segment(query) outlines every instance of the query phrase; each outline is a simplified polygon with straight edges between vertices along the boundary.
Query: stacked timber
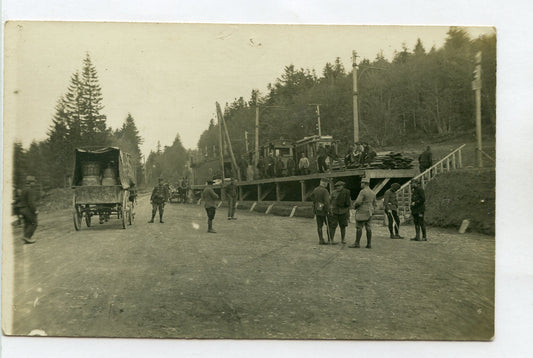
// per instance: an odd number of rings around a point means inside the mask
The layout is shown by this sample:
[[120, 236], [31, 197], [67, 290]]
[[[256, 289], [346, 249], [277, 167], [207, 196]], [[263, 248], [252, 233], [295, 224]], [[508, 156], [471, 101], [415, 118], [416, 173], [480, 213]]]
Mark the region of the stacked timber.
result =
[[413, 159], [405, 156], [398, 152], [379, 152], [369, 165], [370, 168], [387, 169], [410, 169], [413, 167], [412, 163]]

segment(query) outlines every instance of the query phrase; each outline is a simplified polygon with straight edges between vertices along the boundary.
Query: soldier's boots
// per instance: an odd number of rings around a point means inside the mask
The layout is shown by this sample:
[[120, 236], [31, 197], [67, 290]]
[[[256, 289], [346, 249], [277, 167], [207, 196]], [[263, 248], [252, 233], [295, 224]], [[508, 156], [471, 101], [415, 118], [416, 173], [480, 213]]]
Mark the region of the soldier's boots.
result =
[[367, 243], [366, 248], [370, 249], [371, 247], [372, 231], [366, 231], [367, 239]]
[[160, 223], [164, 223], [162, 215], [160, 217]]
[[208, 220], [208, 233], [216, 233], [216, 232], [213, 228], [212, 224], [212, 220]]
[[335, 244], [334, 241], [334, 237], [336, 232], [336, 228], [332, 228], [329, 233], [328, 242], [328, 243], [332, 245]]
[[410, 240], [412, 241], [421, 241], [420, 238], [420, 227], [419, 225], [415, 225], [415, 231], [416, 235], [415, 237]]
[[341, 244], [346, 244], [345, 238], [346, 228], [344, 227], [342, 227], [340, 228], [341, 232]]
[[317, 230], [319, 238], [319, 245], [324, 245], [328, 244], [324, 241], [322, 229], [321, 228], [317, 229]]
[[32, 244], [36, 242], [37, 241], [33, 238], [28, 238], [24, 237], [23, 240], [26, 244]]
[[354, 244], [349, 246], [351, 248], [359, 248], [360, 246], [360, 240], [362, 236], [362, 230], [357, 230], [356, 233], [356, 240]]

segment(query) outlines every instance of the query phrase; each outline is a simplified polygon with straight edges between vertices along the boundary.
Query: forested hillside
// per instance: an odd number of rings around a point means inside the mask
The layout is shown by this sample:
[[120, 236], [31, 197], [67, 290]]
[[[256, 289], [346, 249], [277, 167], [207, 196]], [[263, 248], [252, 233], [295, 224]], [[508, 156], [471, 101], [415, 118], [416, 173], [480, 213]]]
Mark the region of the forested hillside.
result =
[[[471, 85], [475, 63], [474, 59], [477, 52], [482, 50], [482, 116], [484, 128], [494, 131], [495, 124], [496, 54], [496, 39], [494, 35], [471, 39], [465, 30], [451, 27], [448, 32], [445, 44], [440, 48], [426, 49], [420, 39], [411, 50], [406, 45], [389, 61], [379, 52], [374, 60], [358, 59], [358, 88], [360, 139], [379, 147], [419, 138], [445, 136], [475, 129], [475, 100]], [[338, 59], [326, 64], [319, 74], [313, 69], [298, 68], [293, 64], [287, 65], [280, 76], [268, 86], [268, 93], [262, 94], [252, 89], [249, 101], [241, 97], [226, 105], [224, 115], [230, 134], [234, 150], [237, 154], [245, 152], [245, 132], [248, 132], [248, 146], [253, 149], [256, 106], [259, 106], [259, 145], [281, 138], [295, 140], [317, 133], [317, 104], [319, 104], [322, 134], [332, 135], [340, 141], [340, 152], [344, 151], [353, 140], [353, 84], [352, 73]], [[209, 158], [218, 155], [218, 129], [214, 118], [199, 140], [198, 149]]]

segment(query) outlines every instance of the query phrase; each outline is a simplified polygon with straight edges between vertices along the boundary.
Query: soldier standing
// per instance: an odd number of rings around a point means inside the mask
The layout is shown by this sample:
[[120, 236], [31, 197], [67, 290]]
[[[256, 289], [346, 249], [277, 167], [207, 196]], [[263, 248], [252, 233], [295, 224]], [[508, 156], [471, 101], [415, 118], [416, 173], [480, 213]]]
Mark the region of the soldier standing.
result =
[[157, 210], [159, 210], [160, 223], [164, 223], [163, 220], [163, 216], [164, 208], [165, 204], [168, 199], [168, 191], [166, 187], [163, 182], [163, 178], [159, 178], [159, 182], [158, 186], [154, 187], [150, 200], [152, 207], [152, 213], [151, 220], [147, 223], [154, 223], [154, 218], [156, 214]]
[[319, 173], [323, 173], [327, 171], [329, 169], [328, 168], [325, 161], [327, 156], [327, 154], [326, 150], [322, 144], [319, 144], [317, 152], [317, 156], [318, 170]]
[[22, 215], [24, 223], [24, 234], [23, 241], [28, 244], [33, 244], [36, 240], [32, 237], [37, 227], [38, 223], [37, 218], [38, 212], [37, 208], [38, 194], [35, 188], [35, 177], [31, 176], [26, 176], [26, 185], [21, 195], [20, 208], [20, 214]]
[[234, 178], [231, 178], [230, 182], [226, 185], [224, 187], [224, 192], [226, 196], [228, 203], [228, 220], [236, 220], [235, 215], [235, 208], [237, 196], [237, 186]]
[[403, 239], [403, 237], [399, 235], [399, 228], [400, 222], [398, 214], [398, 204], [397, 200], [396, 191], [400, 188], [400, 184], [396, 183], [393, 183], [390, 188], [385, 192], [383, 205], [387, 216], [388, 227], [390, 234], [390, 239]]
[[295, 166], [295, 162], [292, 156], [290, 156], [287, 161], [287, 175], [289, 176], [293, 176], [294, 174]]
[[213, 228], [213, 221], [215, 216], [216, 210], [216, 202], [219, 198], [212, 188], [213, 180], [208, 180], [207, 182], [208, 186], [204, 189], [201, 195], [201, 198], [204, 203], [205, 208], [208, 218], [208, 233], [217, 233]]
[[420, 154], [418, 158], [419, 164], [419, 169], [421, 173], [428, 169], [432, 166], [432, 154], [430, 146], [427, 146], [426, 150], [422, 153]]
[[328, 241], [330, 241], [329, 236], [329, 230], [327, 222], [327, 217], [330, 213], [330, 200], [329, 193], [326, 187], [328, 184], [328, 180], [322, 179], [319, 186], [314, 189], [311, 195], [311, 198], [313, 202], [313, 211], [316, 217], [317, 229], [319, 240], [319, 245], [325, 245], [326, 243], [323, 237], [323, 232], [322, 228], [324, 224], [326, 224], [328, 237]]
[[359, 243], [362, 236], [362, 228], [365, 227], [366, 231], [367, 243], [366, 248], [371, 249], [371, 243], [372, 234], [371, 225], [371, 220], [376, 204], [376, 194], [369, 188], [370, 178], [363, 178], [361, 181], [361, 187], [362, 189], [359, 193], [354, 205], [356, 212], [355, 218], [356, 222], [356, 241], [353, 245], [348, 246], [352, 248], [358, 248], [360, 247]]
[[331, 211], [332, 213], [329, 219], [331, 244], [335, 243], [334, 242], [334, 238], [337, 225], [340, 227], [341, 235], [341, 243], [345, 245], [345, 236], [346, 228], [348, 225], [349, 214], [349, 210], [351, 205], [350, 192], [349, 190], [345, 188], [345, 183], [342, 181], [337, 181], [335, 184], [335, 190], [331, 194]]
[[[416, 236], [410, 240], [415, 241], [427, 241], [426, 232], [426, 228], [424, 219], [425, 207], [425, 193], [423, 189], [422, 189], [418, 180], [413, 180], [412, 184], [411, 211], [415, 227], [415, 232]], [[422, 231], [422, 238], [420, 238], [420, 228]]]

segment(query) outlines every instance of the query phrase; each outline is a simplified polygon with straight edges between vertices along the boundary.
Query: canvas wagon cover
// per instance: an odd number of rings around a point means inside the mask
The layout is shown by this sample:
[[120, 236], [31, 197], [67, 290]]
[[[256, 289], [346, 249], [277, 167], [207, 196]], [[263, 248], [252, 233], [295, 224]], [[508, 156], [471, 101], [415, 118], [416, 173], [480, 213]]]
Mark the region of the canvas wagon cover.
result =
[[80, 186], [83, 178], [82, 167], [84, 162], [100, 162], [103, 170], [109, 162], [114, 162], [118, 171], [118, 178], [123, 189], [128, 189], [136, 184], [135, 171], [131, 161], [131, 156], [116, 147], [103, 147], [105, 148], [93, 149], [82, 149], [80, 148], [75, 150], [75, 159], [74, 172], [72, 186]]

